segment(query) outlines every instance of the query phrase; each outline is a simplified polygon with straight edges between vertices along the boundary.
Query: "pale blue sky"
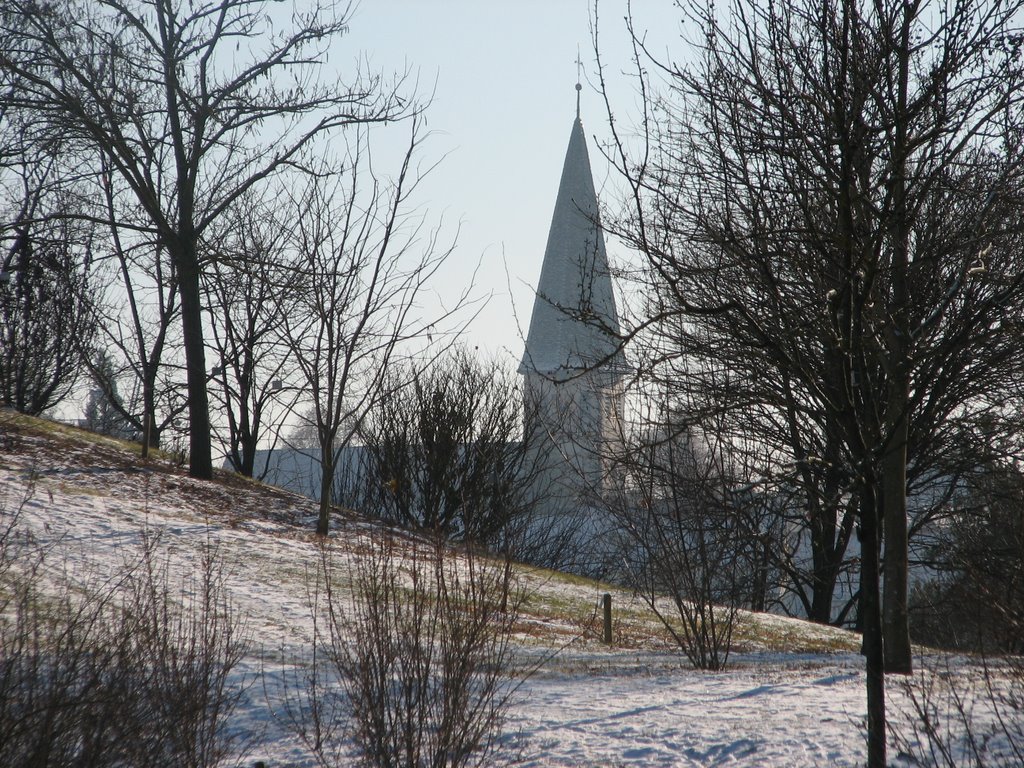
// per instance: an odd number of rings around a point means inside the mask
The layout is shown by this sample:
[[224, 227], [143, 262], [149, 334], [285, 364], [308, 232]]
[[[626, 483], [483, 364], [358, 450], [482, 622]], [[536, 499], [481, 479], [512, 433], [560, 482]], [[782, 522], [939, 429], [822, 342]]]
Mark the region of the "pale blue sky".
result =
[[[506, 350], [518, 360], [533, 301], [533, 284], [538, 277], [562, 164], [576, 107], [577, 46], [585, 68], [581, 107], [598, 194], [611, 203], [614, 182], [594, 140], [608, 137], [605, 107], [592, 84], [595, 62], [591, 39], [592, 0], [360, 0], [341, 48], [364, 51], [375, 69], [394, 72], [408, 65], [419, 73], [422, 93], [434, 90], [434, 100], [427, 113], [427, 125], [434, 134], [426, 147], [428, 158], [448, 154], [421, 191], [420, 202], [451, 225], [462, 222], [457, 251], [438, 286], [450, 301], [480, 259], [476, 293], [494, 295], [468, 333], [468, 342], [494, 354]], [[611, 75], [629, 68], [629, 47], [624, 25], [625, 0], [599, 0], [602, 56]], [[677, 48], [680, 13], [672, 0], [634, 0], [634, 16], [656, 46]], [[630, 119], [635, 98], [626, 79], [615, 77], [616, 117]], [[612, 260], [622, 256], [621, 247], [608, 243]], [[517, 327], [512, 302], [523, 328]]]

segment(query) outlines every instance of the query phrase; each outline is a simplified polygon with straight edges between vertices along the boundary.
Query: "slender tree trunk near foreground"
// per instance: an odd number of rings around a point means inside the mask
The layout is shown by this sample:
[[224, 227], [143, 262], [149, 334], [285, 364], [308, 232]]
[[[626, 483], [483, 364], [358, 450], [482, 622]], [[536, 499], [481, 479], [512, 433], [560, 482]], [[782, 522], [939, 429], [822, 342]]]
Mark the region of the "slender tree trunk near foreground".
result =
[[879, 595], [879, 569], [878, 512], [876, 502], [876, 483], [867, 483], [862, 495], [861, 520], [861, 541], [862, 553], [861, 576], [861, 603], [863, 634], [862, 652], [866, 658], [867, 729], [868, 747], [868, 768], [886, 768], [886, 730], [884, 652]]
[[316, 532], [320, 537], [329, 535], [330, 512], [332, 499], [332, 489], [335, 472], [335, 457], [332, 440], [329, 447], [321, 449], [321, 471], [319, 509]]
[[191, 476], [202, 479], [211, 479], [213, 475], [212, 466], [211, 431], [206, 375], [205, 351], [202, 326], [200, 281], [197, 259], [194, 253], [188, 254], [189, 246], [183, 243], [178, 246], [183, 253], [177, 254], [183, 333], [186, 360], [190, 440], [189, 471]]
[[[883, 460], [883, 486], [884, 570], [883, 601], [884, 668], [887, 673], [912, 674], [912, 653], [909, 631], [908, 594], [908, 538], [906, 488], [906, 464], [907, 420], [904, 413], [892, 435], [892, 442]], [[903, 404], [904, 412], [906, 403], [904, 398]]]
[[911, 29], [915, 12], [905, 3], [892, 36], [898, 43], [896, 50], [898, 65], [893, 154], [896, 161], [891, 184], [893, 205], [893, 245], [890, 325], [885, 334], [885, 346], [888, 359], [886, 405], [887, 438], [882, 459], [882, 523], [884, 530], [884, 576], [883, 611], [884, 663], [886, 672], [911, 674], [912, 664], [907, 606], [908, 568], [908, 552], [906, 474], [909, 428], [910, 361], [912, 352], [910, 324], [910, 227], [907, 196], [908, 112], [908, 95], [910, 72]]
[[148, 382], [144, 384], [143, 395], [143, 422], [141, 456], [143, 459], [148, 458], [150, 448], [155, 448], [159, 447], [156, 440], [155, 417], [155, 394], [152, 386]]

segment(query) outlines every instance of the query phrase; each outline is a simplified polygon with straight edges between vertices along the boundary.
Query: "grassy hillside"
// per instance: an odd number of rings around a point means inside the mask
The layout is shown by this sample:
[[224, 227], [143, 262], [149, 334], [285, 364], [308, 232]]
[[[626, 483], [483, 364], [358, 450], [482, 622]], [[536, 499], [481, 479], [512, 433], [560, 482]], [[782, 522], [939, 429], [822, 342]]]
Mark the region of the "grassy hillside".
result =
[[[88, 496], [90, 511], [99, 508], [131, 525], [158, 527], [184, 520], [204, 525], [193, 534], [231, 531], [240, 548], [225, 547], [225, 556], [233, 560], [234, 578], [251, 579], [251, 589], [267, 578], [298, 596], [304, 594], [317, 538], [312, 531], [317, 507], [308, 499], [222, 470], [211, 482], [190, 479], [183, 463], [160, 451], [146, 460], [140, 458], [138, 445], [47, 420], [29, 417], [6, 410], [0, 412], [0, 462], [9, 469], [5, 499], [9, 507], [27, 493], [39, 501], [44, 496], [59, 509], [51, 529], [60, 528], [63, 517], [75, 519], [75, 506]], [[554, 648], [573, 642], [602, 649], [598, 603], [606, 591], [613, 595], [613, 635], [615, 647], [637, 650], [664, 651], [671, 642], [647, 606], [627, 591], [567, 574], [520, 566], [516, 568], [529, 593], [522, 614], [524, 641]], [[734, 637], [734, 650], [803, 653], [856, 651], [860, 641], [851, 633], [778, 616], [740, 612]], [[384, 531], [350, 511], [338, 509], [332, 522], [333, 546], [356, 553], [362, 536], [382, 536]], [[306, 549], [305, 556], [273, 555], [275, 541]], [[77, 536], [70, 528], [63, 543], [73, 550]], [[76, 553], [73, 558], [85, 567], [90, 559]], [[96, 560], [102, 560], [102, 550], [96, 551]]]

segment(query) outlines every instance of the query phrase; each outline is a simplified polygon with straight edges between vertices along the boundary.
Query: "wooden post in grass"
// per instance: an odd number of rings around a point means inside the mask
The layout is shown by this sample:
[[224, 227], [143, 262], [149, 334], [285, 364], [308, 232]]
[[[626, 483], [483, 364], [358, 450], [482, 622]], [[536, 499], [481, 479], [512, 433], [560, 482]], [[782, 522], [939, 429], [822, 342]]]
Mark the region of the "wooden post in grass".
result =
[[603, 615], [604, 637], [604, 644], [612, 645], [612, 630], [611, 607], [611, 596], [608, 592], [603, 595]]

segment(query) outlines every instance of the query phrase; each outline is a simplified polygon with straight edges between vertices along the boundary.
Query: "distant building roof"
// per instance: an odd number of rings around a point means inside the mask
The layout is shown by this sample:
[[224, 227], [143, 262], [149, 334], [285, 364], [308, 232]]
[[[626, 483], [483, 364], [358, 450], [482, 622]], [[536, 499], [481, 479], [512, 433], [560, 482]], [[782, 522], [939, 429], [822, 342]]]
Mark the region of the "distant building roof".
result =
[[578, 114], [572, 127], [549, 233], [524, 353], [519, 370], [521, 374], [533, 371], [557, 378], [587, 369], [617, 354], [619, 324], [594, 185], [582, 122]]

